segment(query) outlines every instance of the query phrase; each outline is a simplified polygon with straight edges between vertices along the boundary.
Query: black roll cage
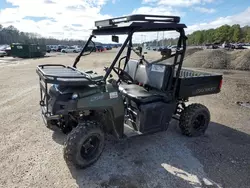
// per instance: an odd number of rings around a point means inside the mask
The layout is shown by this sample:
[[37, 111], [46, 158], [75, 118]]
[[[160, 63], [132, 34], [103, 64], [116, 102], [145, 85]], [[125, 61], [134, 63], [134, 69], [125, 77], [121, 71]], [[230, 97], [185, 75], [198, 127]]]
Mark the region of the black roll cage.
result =
[[[75, 60], [73, 66], [75, 68], [81, 57], [85, 51], [85, 50], [89, 44], [96, 35], [121, 35], [126, 33], [127, 37], [110, 66], [106, 71], [106, 73], [103, 79], [103, 82], [107, 82], [106, 81], [120, 57], [126, 46], [128, 45], [127, 53], [125, 63], [123, 70], [127, 63], [130, 58], [132, 47], [132, 38], [134, 33], [139, 32], [146, 32], [169, 31], [176, 31], [180, 34], [178, 39], [177, 48], [174, 58], [173, 68], [176, 70], [175, 77], [175, 81], [173, 89], [173, 93], [175, 93], [177, 86], [177, 81], [180, 75], [180, 70], [181, 70], [186, 49], [186, 42], [187, 38], [185, 34], [184, 28], [186, 28], [186, 24], [180, 24], [180, 17], [174, 16], [145, 15], [132, 15], [110, 19], [98, 21], [95, 22], [96, 29], [93, 30], [92, 33], [85, 44], [82, 50]], [[124, 24], [121, 26], [117, 25], [119, 24]]]

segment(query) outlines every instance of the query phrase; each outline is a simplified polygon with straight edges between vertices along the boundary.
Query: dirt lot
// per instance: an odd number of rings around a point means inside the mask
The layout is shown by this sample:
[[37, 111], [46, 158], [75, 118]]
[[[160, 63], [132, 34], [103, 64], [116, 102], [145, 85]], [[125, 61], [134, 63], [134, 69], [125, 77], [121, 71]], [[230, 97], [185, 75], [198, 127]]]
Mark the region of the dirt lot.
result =
[[214, 49], [208, 49], [204, 50], [200, 48], [191, 48], [187, 50], [185, 59], [184, 64], [185, 66], [194, 67], [210, 68], [219, 69], [244, 70], [250, 70], [250, 50], [248, 49], [240, 50], [236, 50]]
[[[11, 63], [0, 63], [0, 117], [1, 121], [0, 154], [0, 187], [7, 188], [20, 187], [63, 187], [67, 188], [80, 187], [86, 188], [103, 187], [135, 188], [198, 187], [206, 187], [247, 188], [250, 184], [250, 109], [239, 106], [234, 102], [240, 101], [245, 102], [250, 101], [250, 72], [222, 70], [209, 70], [209, 71], [224, 73], [224, 82], [221, 94], [194, 98], [189, 102], [199, 102], [204, 104], [211, 110], [212, 121], [205, 136], [198, 138], [189, 138], [182, 136], [176, 122], [172, 122], [168, 131], [152, 135], [133, 138], [120, 142], [108, 141], [101, 157], [94, 165], [85, 170], [77, 170], [66, 165], [62, 154], [63, 142], [65, 138], [63, 134], [49, 130], [43, 124], [38, 103], [39, 99], [38, 77], [35, 72], [37, 64], [58, 63], [71, 65], [75, 55], [56, 55], [46, 58], [16, 61]], [[110, 52], [98, 53], [83, 58], [79, 64], [79, 68], [86, 69], [95, 68], [98, 72], [102, 72], [103, 66], [112, 60], [114, 53]]]

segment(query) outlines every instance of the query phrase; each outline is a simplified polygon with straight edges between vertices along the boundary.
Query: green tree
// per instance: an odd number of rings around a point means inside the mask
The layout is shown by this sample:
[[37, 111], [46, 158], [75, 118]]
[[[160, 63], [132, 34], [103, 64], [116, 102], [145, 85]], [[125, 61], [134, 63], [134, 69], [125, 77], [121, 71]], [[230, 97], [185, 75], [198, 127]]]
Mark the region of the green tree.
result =
[[195, 31], [191, 36], [191, 38], [190, 36], [191, 40], [193, 43], [194, 44], [196, 45], [201, 44], [204, 42], [204, 38], [203, 33], [202, 31]]
[[208, 29], [210, 30], [205, 30], [203, 34], [204, 38], [204, 43], [210, 43], [214, 42], [214, 29]]
[[250, 27], [249, 27], [246, 32], [246, 36], [244, 41], [249, 43], [250, 41]]
[[241, 28], [241, 33], [242, 31], [241, 37], [244, 43], [245, 42], [250, 42], [250, 36], [249, 38], [250, 34], [250, 26], [243, 26], [245, 27]]
[[[35, 43], [51, 45], [61, 44], [64, 45], [72, 45], [79, 44], [79, 40], [59, 40], [52, 38], [45, 38], [38, 34], [34, 33], [21, 32], [16, 28], [13, 26], [3, 27], [0, 23], [0, 44], [22, 43]], [[86, 42], [82, 40], [81, 41], [80, 43], [83, 44]]]
[[232, 41], [235, 42], [239, 42], [241, 39], [241, 29], [239, 24], [235, 24], [237, 25], [233, 25], [232, 28], [233, 32]]
[[225, 41], [228, 41], [230, 38], [230, 26], [228, 25], [224, 25], [220, 27], [215, 30], [215, 38], [216, 42], [220, 42], [221, 43]]

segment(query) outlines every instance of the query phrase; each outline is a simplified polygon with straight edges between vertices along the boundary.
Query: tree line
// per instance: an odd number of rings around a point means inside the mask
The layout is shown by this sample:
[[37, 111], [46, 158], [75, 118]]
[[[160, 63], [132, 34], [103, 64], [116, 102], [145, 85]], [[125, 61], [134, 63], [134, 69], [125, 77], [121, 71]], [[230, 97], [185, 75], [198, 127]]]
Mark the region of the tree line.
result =
[[231, 26], [227, 25], [224, 25], [215, 29], [204, 30], [196, 31], [186, 37], [188, 37], [188, 44], [199, 45], [199, 44], [212, 43], [221, 43], [225, 42], [234, 43], [249, 43], [250, 41], [250, 27], [248, 26], [243, 27], [241, 28], [239, 24], [236, 24]]
[[0, 44], [6, 44], [10, 45], [12, 43], [16, 43], [33, 44], [52, 45], [82, 45], [86, 42], [82, 40], [73, 40], [67, 39], [61, 40], [53, 38], [46, 38], [41, 36], [41, 35], [34, 33], [22, 32], [13, 26], [3, 27], [0, 23]]
[[[196, 31], [191, 34], [187, 35], [188, 38], [187, 43], [189, 45], [201, 45], [215, 43], [222, 43], [226, 42], [231, 43], [250, 43], [250, 26], [246, 26], [241, 28], [239, 24], [236, 24], [231, 26], [227, 25], [224, 25], [215, 29], [204, 30], [200, 30]], [[176, 38], [169, 38], [171, 39], [155, 40], [148, 42], [146, 42], [147, 45], [154, 46], [158, 46], [173, 45], [177, 44], [178, 39]]]
[[[209, 43], [213, 43], [234, 42], [239, 42], [250, 43], [250, 26], [246, 26], [241, 28], [239, 24], [236, 24], [231, 26], [228, 25], [224, 25], [215, 29], [204, 30], [200, 30], [196, 31], [191, 34], [187, 35], [188, 39], [188, 45], [203, 45]], [[82, 45], [86, 42], [82, 40], [73, 40], [67, 39], [61, 40], [53, 38], [45, 38], [38, 34], [34, 33], [22, 32], [13, 26], [3, 27], [0, 23], [0, 44], [22, 43], [29, 44], [36, 44], [57, 45], [59, 44], [64, 45]], [[173, 45], [177, 43], [178, 38], [168, 38], [170, 39], [156, 40], [150, 41], [145, 43], [151, 46], [158, 46]]]

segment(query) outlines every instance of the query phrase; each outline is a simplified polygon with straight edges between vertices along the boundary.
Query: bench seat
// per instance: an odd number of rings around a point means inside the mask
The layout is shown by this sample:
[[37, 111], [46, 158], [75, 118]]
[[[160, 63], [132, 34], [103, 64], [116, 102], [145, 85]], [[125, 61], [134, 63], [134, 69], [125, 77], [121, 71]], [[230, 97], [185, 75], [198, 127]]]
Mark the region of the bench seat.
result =
[[139, 104], [146, 103], [160, 101], [162, 101], [166, 98], [162, 94], [156, 91], [149, 91], [144, 88], [141, 86], [134, 84], [121, 84], [119, 87], [119, 91], [125, 96], [131, 99], [137, 103], [141, 103]]
[[119, 91], [125, 96], [139, 103], [144, 103], [160, 101], [166, 100], [166, 91], [168, 90], [171, 76], [172, 72], [172, 66], [168, 65], [160, 64], [148, 64], [144, 65], [139, 63], [139, 61], [133, 60], [129, 60], [126, 67], [125, 66], [125, 71], [134, 79], [134, 83], [130, 84], [125, 83], [121, 83], [119, 86]]

